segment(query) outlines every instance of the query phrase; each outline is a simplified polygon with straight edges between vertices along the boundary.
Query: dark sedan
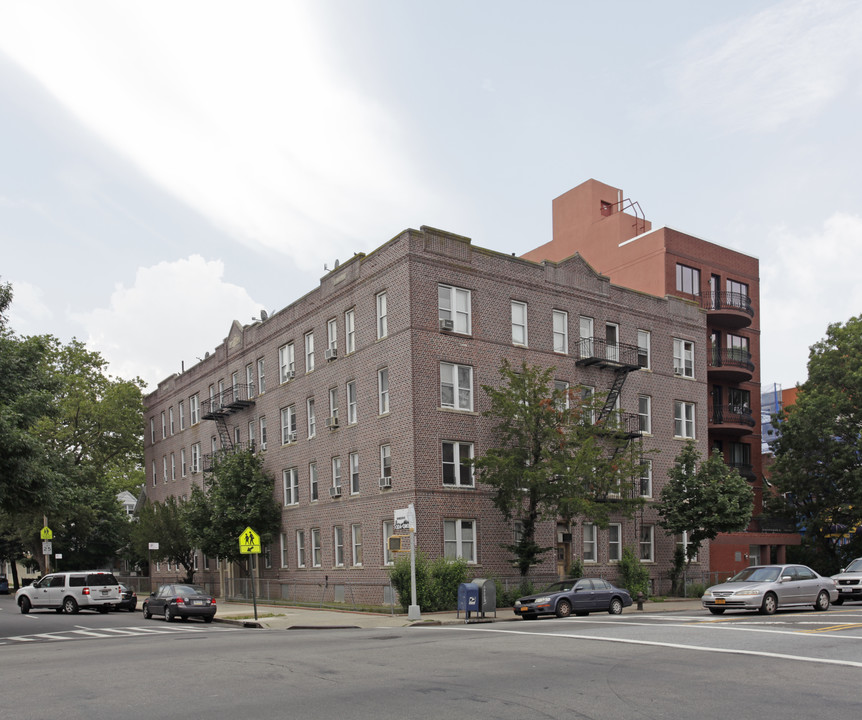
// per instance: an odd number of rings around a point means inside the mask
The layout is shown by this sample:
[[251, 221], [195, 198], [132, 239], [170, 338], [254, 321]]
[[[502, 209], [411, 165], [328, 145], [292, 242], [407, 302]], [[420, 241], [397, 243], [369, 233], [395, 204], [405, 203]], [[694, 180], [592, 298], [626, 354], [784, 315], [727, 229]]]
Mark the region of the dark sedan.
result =
[[216, 599], [203, 588], [195, 585], [180, 583], [175, 583], [161, 586], [144, 601], [142, 607], [144, 619], [148, 619], [155, 615], [163, 615], [166, 621], [170, 622], [177, 618], [201, 617], [207, 623], [211, 623], [216, 613]]
[[124, 609], [130, 612], [135, 612], [137, 605], [137, 596], [135, 590], [121, 583], [119, 586], [121, 598], [120, 602], [114, 605], [113, 609], [117, 610]]
[[514, 603], [514, 613], [525, 619], [532, 619], [542, 615], [555, 615], [561, 618], [567, 617], [573, 613], [577, 615], [585, 615], [597, 611], [605, 611], [611, 614], [620, 614], [624, 607], [632, 606], [632, 599], [627, 590], [616, 587], [606, 580], [598, 578], [581, 578], [556, 582], [540, 592], [521, 598]]

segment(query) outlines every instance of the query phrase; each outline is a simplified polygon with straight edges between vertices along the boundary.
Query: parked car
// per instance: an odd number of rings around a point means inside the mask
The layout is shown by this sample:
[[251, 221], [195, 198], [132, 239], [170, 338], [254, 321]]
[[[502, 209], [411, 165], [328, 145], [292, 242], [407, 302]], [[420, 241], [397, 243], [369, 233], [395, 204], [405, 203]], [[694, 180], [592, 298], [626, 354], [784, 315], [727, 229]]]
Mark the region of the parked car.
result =
[[837, 605], [841, 605], [845, 601], [862, 600], [862, 558], [855, 558], [847, 567], [842, 569], [840, 573], [830, 577], [837, 582], [838, 598], [833, 602]]
[[799, 607], [812, 607], [817, 610], [825, 611], [838, 597], [835, 580], [821, 576], [806, 565], [764, 565], [747, 567], [724, 583], [709, 587], [702, 597], [702, 605], [714, 614], [721, 614], [728, 610], [748, 610], [770, 615], [780, 608]]
[[137, 602], [137, 596], [135, 591], [122, 583], [119, 585], [121, 597], [120, 601], [112, 607], [116, 610], [125, 609], [132, 613], [136, 610]]
[[22, 614], [27, 614], [32, 609], [46, 608], [73, 614], [82, 609], [90, 609], [105, 613], [120, 600], [119, 581], [108, 571], [79, 571], [77, 572], [58, 572], [49, 574], [18, 590], [15, 596], [15, 600]]
[[201, 617], [205, 622], [211, 623], [216, 613], [216, 599], [203, 588], [195, 585], [180, 583], [161, 585], [156, 591], [151, 593], [148, 598], [143, 601], [142, 609], [144, 618], [148, 619], [155, 615], [163, 615], [166, 621], [170, 622], [177, 618]]
[[555, 615], [561, 618], [567, 617], [573, 613], [577, 615], [585, 615], [597, 611], [605, 611], [611, 614], [620, 614], [624, 607], [632, 606], [632, 599], [627, 590], [616, 587], [606, 580], [598, 578], [581, 578], [565, 580], [553, 583], [542, 591], [519, 599], [515, 603], [513, 609], [515, 614], [525, 619], [533, 619], [541, 615]]

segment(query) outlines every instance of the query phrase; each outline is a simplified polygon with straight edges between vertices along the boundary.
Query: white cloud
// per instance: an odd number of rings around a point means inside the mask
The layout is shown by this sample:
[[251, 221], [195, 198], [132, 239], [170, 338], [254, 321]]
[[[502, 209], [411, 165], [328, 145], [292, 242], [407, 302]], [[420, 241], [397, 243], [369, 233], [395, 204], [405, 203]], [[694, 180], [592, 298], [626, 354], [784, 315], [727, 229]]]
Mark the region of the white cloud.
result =
[[85, 341], [89, 348], [99, 351], [110, 363], [109, 374], [127, 379], [140, 375], [153, 391], [159, 381], [180, 370], [182, 359], [189, 368], [226, 337], [233, 318], [247, 324], [259, 311], [260, 307], [243, 288], [223, 281], [224, 265], [220, 260], [207, 261], [197, 254], [189, 258], [138, 269], [133, 286], [128, 288], [118, 284], [110, 299], [109, 306], [74, 316], [86, 331]]
[[838, 213], [827, 219], [820, 230], [803, 234], [786, 227], [778, 227], [770, 233], [763, 256], [770, 259], [761, 262], [761, 310], [763, 337], [762, 355], [764, 367], [761, 375], [764, 382], [776, 381], [788, 387], [807, 378], [808, 348], [823, 337], [829, 323], [843, 322], [860, 313], [862, 306], [862, 286], [858, 279], [858, 269], [862, 260], [862, 216]]
[[[45, 300], [45, 294], [41, 288], [25, 281], [11, 279], [13, 298], [8, 314], [9, 321], [8, 326], [18, 335], [22, 336], [44, 334], [43, 328], [53, 317], [53, 313]], [[5, 279], [0, 278], [0, 283]]]
[[363, 236], [410, 198], [424, 195], [415, 174], [409, 171], [408, 151], [399, 129], [385, 108], [364, 97], [337, 73], [313, 14], [313, 4], [267, 0], [240, 6], [228, 1], [119, 3], [109, 0], [49, 1], [17, 4], [5, 9], [0, 31], [0, 47], [32, 74], [94, 132], [134, 162], [151, 177], [211, 220], [216, 226], [247, 244], [258, 244], [291, 255], [302, 269], [319, 268], [324, 261], [355, 252], [355, 236]]
[[671, 82], [677, 94], [676, 102], [684, 113], [699, 115], [735, 130], [772, 130], [789, 122], [804, 121], [821, 112], [827, 104], [848, 90], [858, 92], [858, 78], [862, 70], [862, 57], [858, 50], [862, 40], [862, 6], [854, 0], [798, 0], [773, 4], [759, 13], [744, 16], [699, 34], [687, 43], [680, 57], [675, 58]]

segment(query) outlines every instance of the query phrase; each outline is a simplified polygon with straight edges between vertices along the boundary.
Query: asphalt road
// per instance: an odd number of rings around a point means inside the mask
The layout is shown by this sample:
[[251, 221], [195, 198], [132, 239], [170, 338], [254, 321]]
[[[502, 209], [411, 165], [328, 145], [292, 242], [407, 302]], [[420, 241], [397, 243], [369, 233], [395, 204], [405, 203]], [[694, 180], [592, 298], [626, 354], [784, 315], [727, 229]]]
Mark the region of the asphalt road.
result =
[[139, 613], [20, 616], [7, 598], [0, 598], [0, 662], [4, 718], [104, 719], [111, 718], [330, 718], [563, 718], [784, 718], [857, 715], [858, 678], [862, 669], [862, 605], [848, 605], [825, 612], [789, 612], [770, 617], [728, 614], [719, 618], [697, 611], [506, 622], [483, 625], [448, 625], [427, 627], [307, 630], [248, 629], [233, 625], [144, 621]]

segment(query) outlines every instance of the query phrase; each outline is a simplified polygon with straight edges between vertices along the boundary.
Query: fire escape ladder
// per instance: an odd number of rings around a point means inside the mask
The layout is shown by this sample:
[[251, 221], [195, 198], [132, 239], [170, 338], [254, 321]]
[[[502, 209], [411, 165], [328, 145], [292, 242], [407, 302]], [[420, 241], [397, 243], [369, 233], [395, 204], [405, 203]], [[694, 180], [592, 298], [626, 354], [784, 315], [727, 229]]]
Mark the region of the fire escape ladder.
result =
[[227, 416], [223, 414], [219, 414], [214, 418], [217, 426], [221, 444], [221, 448], [228, 451], [233, 451], [233, 443], [231, 439], [229, 429], [227, 423]]
[[607, 395], [603, 406], [599, 413], [597, 420], [597, 424], [603, 423], [610, 415], [616, 404], [625, 381], [630, 370], [627, 366], [615, 368], [613, 383]]

